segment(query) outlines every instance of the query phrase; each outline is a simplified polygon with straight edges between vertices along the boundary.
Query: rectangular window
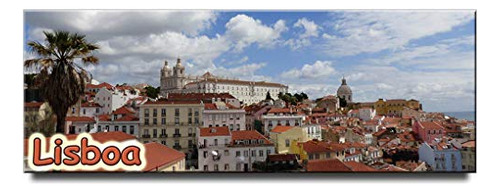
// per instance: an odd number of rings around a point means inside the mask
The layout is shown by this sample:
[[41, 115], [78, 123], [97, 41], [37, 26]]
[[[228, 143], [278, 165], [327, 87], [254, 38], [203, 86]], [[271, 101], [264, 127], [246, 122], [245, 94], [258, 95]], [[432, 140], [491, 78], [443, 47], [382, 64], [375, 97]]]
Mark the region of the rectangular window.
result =
[[126, 126], [124, 124], [122, 127], [122, 132], [126, 133], [127, 131], [126, 130]]
[[166, 116], [166, 110], [167, 109], [163, 108], [161, 110], [161, 116], [164, 117]]
[[132, 124], [129, 128], [129, 132], [132, 136], [134, 134], [134, 130], [135, 128]]
[[225, 172], [226, 171], [229, 170], [229, 164], [225, 164], [224, 167]]
[[180, 112], [179, 113], [179, 108], [175, 108], [175, 116], [178, 117]]
[[264, 153], [263, 150], [259, 150], [259, 156], [262, 157], [263, 157]]
[[115, 126], [114, 129], [114, 131], [119, 131], [119, 126]]

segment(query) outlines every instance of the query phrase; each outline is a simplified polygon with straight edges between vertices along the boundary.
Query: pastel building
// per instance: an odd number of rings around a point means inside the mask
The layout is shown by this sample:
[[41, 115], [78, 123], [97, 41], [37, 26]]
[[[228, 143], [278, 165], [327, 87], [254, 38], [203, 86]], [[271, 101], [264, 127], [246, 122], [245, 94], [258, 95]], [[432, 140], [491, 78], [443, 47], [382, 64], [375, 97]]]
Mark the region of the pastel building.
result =
[[264, 126], [264, 131], [266, 135], [269, 135], [269, 133], [274, 127], [282, 125], [285, 126], [302, 126], [305, 119], [305, 115], [298, 114], [298, 113], [290, 108], [271, 108], [267, 113], [266, 115], [262, 115], [262, 122]]
[[461, 152], [457, 147], [452, 144], [445, 141], [441, 141], [433, 144], [430, 144], [426, 142], [421, 145], [418, 151], [419, 160], [426, 162], [430, 166], [432, 171], [458, 172], [462, 171], [462, 163]]
[[444, 127], [436, 122], [430, 121], [425, 122], [421, 121], [418, 121], [414, 123], [413, 127], [413, 131], [417, 133], [421, 140], [425, 142], [432, 143], [437, 137], [437, 139], [441, 138], [446, 135], [446, 131]]
[[256, 131], [252, 130], [253, 131], [230, 131], [228, 127], [206, 127], [197, 129], [198, 155], [198, 171], [211, 172], [224, 171], [247, 172], [253, 170], [253, 163], [258, 162], [265, 162], [268, 155], [275, 154], [274, 145], [271, 141]]
[[276, 126], [275, 128], [271, 130], [270, 134], [270, 138], [273, 143], [274, 143], [276, 148], [276, 152], [279, 154], [286, 154], [290, 153], [290, 148], [293, 142], [304, 142], [308, 140], [308, 137], [304, 128], [293, 126]]
[[246, 130], [245, 121], [245, 110], [234, 106], [228, 103], [220, 102], [215, 102], [211, 103], [205, 103], [203, 113], [203, 127], [223, 127], [227, 126], [231, 131], [236, 130]]

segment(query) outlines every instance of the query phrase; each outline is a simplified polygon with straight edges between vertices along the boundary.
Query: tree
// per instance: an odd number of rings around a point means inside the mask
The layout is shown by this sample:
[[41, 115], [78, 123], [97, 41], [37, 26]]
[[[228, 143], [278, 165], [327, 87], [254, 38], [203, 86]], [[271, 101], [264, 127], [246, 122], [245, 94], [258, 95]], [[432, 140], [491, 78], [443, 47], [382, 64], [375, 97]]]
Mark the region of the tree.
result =
[[340, 107], [347, 107], [347, 102], [344, 98], [340, 97], [338, 97], [339, 99], [339, 103]]
[[271, 96], [269, 90], [266, 95], [266, 100], [273, 100]]
[[307, 94], [303, 92], [300, 93], [302, 94], [300, 94], [302, 98], [302, 100], [304, 100], [309, 99]]
[[74, 60], [78, 60], [84, 65], [97, 64], [99, 59], [92, 54], [100, 47], [98, 45], [90, 43], [85, 39], [85, 35], [63, 31], [48, 32], [44, 30], [45, 39], [43, 44], [34, 40], [27, 43], [29, 50], [37, 55], [37, 58], [29, 59], [24, 62], [24, 67], [31, 67], [35, 66], [39, 71], [36, 77], [36, 82], [40, 85], [42, 96], [46, 100], [57, 117], [56, 128], [56, 133], [63, 133], [66, 115], [69, 108], [78, 102], [78, 101], [84, 93], [85, 85], [90, 79], [88, 72]]
[[146, 91], [146, 95], [151, 98], [154, 99], [156, 99], [158, 96], [160, 92], [160, 87], [154, 88], [156, 87], [148, 86], [144, 88], [147, 90]]

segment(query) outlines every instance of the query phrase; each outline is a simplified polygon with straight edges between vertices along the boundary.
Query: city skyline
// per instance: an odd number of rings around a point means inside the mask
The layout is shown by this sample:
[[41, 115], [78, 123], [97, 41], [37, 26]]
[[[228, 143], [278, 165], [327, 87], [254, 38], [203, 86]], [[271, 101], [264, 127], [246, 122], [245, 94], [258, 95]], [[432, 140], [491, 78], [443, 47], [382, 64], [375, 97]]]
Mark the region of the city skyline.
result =
[[[416, 99], [421, 101], [425, 111], [474, 111], [474, 91], [475, 20], [474, 11], [342, 11], [320, 12], [228, 12], [206, 11], [89, 11], [54, 12], [32, 12], [25, 12], [25, 32], [24, 41], [42, 40], [44, 30], [60, 29], [85, 34], [89, 40], [96, 42], [101, 48], [97, 55], [101, 60], [100, 65], [87, 68], [97, 80], [112, 83], [146, 83], [159, 87], [159, 72], [166, 58], [172, 65], [177, 57], [183, 58], [187, 74], [200, 75], [208, 71], [216, 75], [247, 80], [262, 80], [283, 83], [290, 87], [289, 92], [306, 92], [312, 99], [335, 93], [344, 74], [353, 91], [353, 100], [357, 102], [375, 101], [379, 98], [392, 99]], [[25, 51], [25, 59], [31, 55]]]

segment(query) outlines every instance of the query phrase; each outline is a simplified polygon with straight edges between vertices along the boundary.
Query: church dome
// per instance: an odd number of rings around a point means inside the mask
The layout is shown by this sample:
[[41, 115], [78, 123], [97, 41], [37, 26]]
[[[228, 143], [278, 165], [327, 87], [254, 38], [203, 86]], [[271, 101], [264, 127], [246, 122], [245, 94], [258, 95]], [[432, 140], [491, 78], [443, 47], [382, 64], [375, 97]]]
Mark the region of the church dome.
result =
[[343, 78], [342, 81], [342, 83], [340, 87], [338, 88], [337, 93], [338, 96], [348, 95], [352, 95], [352, 91], [350, 87], [347, 84], [345, 78]]

